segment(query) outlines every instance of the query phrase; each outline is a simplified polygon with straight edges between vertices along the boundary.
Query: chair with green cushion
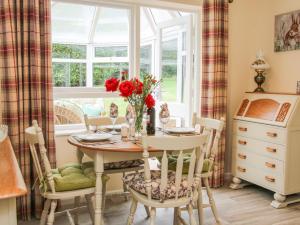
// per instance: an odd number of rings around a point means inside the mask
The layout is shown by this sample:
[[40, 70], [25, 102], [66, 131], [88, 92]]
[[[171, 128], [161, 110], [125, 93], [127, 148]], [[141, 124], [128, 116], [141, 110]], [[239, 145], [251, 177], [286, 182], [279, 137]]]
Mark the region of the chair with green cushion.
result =
[[[74, 163], [67, 164], [59, 168], [51, 169], [50, 163], [48, 159], [42, 129], [38, 126], [37, 121], [33, 121], [33, 126], [26, 129], [25, 132], [26, 138], [29, 144], [31, 153], [40, 184], [40, 191], [45, 200], [44, 208], [41, 217], [40, 225], [48, 225], [52, 225], [54, 221], [55, 212], [58, 200], [74, 198], [74, 208], [65, 210], [57, 213], [66, 213], [71, 224], [78, 225], [78, 217], [77, 212], [79, 208], [80, 200], [81, 195], [86, 197], [87, 205], [92, 221], [94, 220], [94, 212], [91, 198], [95, 191], [95, 175], [92, 168], [88, 167], [84, 167], [80, 164]], [[104, 183], [105, 183], [109, 177], [103, 175]], [[74, 211], [74, 220], [70, 213]], [[43, 162], [41, 167], [40, 159]], [[36, 146], [38, 146], [39, 151], [38, 152]]]
[[[209, 135], [209, 140], [206, 149], [205, 157], [202, 171], [201, 175], [208, 197], [209, 201], [209, 205], [211, 208], [215, 218], [216, 222], [218, 223], [220, 222], [217, 211], [216, 207], [209, 184], [209, 178], [211, 178], [213, 174], [213, 169], [215, 157], [217, 153], [218, 149], [219, 141], [224, 127], [225, 121], [223, 117], [221, 120], [212, 119], [208, 118], [199, 118], [195, 113], [193, 116], [193, 125], [200, 133]], [[168, 166], [169, 170], [173, 170], [176, 171], [177, 160], [178, 156], [176, 155], [168, 155]], [[189, 166], [190, 162], [190, 156], [187, 152], [184, 157], [183, 168], [183, 173], [188, 173]], [[199, 224], [203, 224], [203, 206], [198, 203]], [[201, 199], [202, 197], [200, 194], [199, 196]]]

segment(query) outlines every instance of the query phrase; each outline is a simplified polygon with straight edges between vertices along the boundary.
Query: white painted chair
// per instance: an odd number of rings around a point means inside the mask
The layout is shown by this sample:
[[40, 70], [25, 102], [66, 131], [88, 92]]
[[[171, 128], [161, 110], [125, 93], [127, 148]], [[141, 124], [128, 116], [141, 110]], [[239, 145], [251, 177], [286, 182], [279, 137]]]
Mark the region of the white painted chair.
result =
[[[105, 168], [104, 174], [108, 175], [111, 174], [122, 173], [124, 178], [126, 172], [130, 172], [142, 170], [144, 168], [143, 163], [143, 161], [139, 159], [140, 160], [134, 160], [128, 161], [128, 166], [126, 166], [126, 162], [122, 163], [123, 164], [122, 168], [117, 168], [119, 162], [115, 163], [109, 163], [104, 165]], [[110, 125], [112, 124], [112, 120], [108, 117], [90, 117], [90, 118], [86, 115], [84, 115], [86, 128], [87, 128], [87, 131], [90, 131], [91, 127], [93, 127], [97, 129], [101, 129], [101, 126], [105, 126]], [[116, 124], [120, 124], [125, 123], [125, 119], [124, 117], [120, 117], [116, 119]], [[125, 185], [123, 185], [123, 190], [125, 194], [125, 199], [128, 200], [128, 195], [129, 193]], [[105, 196], [106, 187], [103, 187], [103, 195]], [[106, 169], [107, 168], [114, 168], [112, 169]], [[104, 206], [105, 201], [105, 199], [103, 202]], [[82, 157], [81, 159], [78, 160], [82, 160]], [[148, 215], [148, 210], [147, 213]]]
[[197, 208], [198, 206], [199, 224], [203, 224], [203, 207], [210, 206], [213, 213], [215, 219], [217, 223], [220, 223], [220, 218], [219, 218], [215, 202], [209, 184], [209, 178], [211, 178], [213, 174], [213, 167], [218, 148], [219, 143], [222, 131], [223, 131], [225, 123], [225, 119], [221, 117], [221, 120], [207, 118], [203, 118], [197, 117], [197, 115], [193, 113], [193, 126], [199, 129], [202, 134], [208, 134], [208, 143], [206, 147], [205, 153], [206, 169], [202, 171], [201, 175], [208, 197], [209, 201], [209, 205], [201, 204], [202, 200], [202, 195], [199, 195], [198, 203]]
[[[43, 211], [41, 216], [40, 225], [45, 225], [47, 221], [47, 225], [52, 225], [56, 214], [66, 213], [68, 217], [69, 221], [71, 225], [78, 225], [78, 217], [77, 213], [79, 209], [84, 207], [79, 207], [80, 201], [80, 196], [85, 196], [88, 204], [87, 205], [92, 221], [94, 220], [94, 213], [93, 204], [91, 198], [95, 191], [94, 187], [85, 188], [81, 189], [66, 191], [62, 191], [58, 192], [56, 189], [53, 172], [51, 168], [50, 163], [47, 156], [47, 151], [45, 145], [42, 129], [38, 126], [37, 121], [33, 120], [33, 126], [28, 128], [25, 130], [26, 138], [29, 144], [31, 153], [36, 171], [38, 175], [39, 182], [45, 189], [41, 188], [41, 194], [45, 199], [45, 203]], [[57, 201], [65, 199], [69, 199], [74, 197], [74, 208], [65, 210], [60, 212], [55, 212], [57, 205]], [[74, 219], [73, 219], [70, 212], [75, 212]], [[35, 145], [38, 145], [39, 149], [39, 155]], [[43, 166], [41, 166], [40, 159], [41, 159]]]
[[[180, 207], [184, 206], [188, 209], [190, 224], [193, 225], [197, 225], [193, 212], [193, 204], [198, 200], [198, 186], [201, 185], [201, 173], [204, 157], [204, 150], [207, 143], [207, 135], [198, 135], [196, 136], [168, 137], [164, 136], [163, 137], [147, 136], [142, 137], [143, 150], [143, 156], [145, 163], [145, 167], [144, 172], [129, 174], [125, 176], [124, 181], [132, 195], [132, 203], [127, 223], [127, 225], [132, 225], [138, 202], [150, 208], [150, 224], [155, 225], [155, 220], [156, 208], [174, 208], [174, 224], [186, 224], [179, 214]], [[162, 150], [163, 152], [161, 167], [161, 171], [150, 171], [149, 158], [149, 147]], [[179, 151], [176, 171], [168, 171], [168, 161], [167, 152]], [[188, 174], [184, 177], [183, 172], [183, 156], [185, 152], [191, 152], [191, 161]]]

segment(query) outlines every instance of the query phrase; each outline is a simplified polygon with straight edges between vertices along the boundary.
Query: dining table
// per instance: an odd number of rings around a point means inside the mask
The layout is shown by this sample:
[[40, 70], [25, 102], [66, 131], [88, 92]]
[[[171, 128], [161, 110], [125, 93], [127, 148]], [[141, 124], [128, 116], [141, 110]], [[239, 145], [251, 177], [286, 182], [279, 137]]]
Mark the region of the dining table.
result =
[[[94, 161], [94, 168], [96, 176], [95, 196], [94, 219], [94, 225], [104, 225], [103, 216], [103, 207], [102, 202], [103, 194], [102, 177], [104, 173], [104, 163], [116, 162], [121, 161], [140, 159], [142, 158], [143, 148], [140, 141], [130, 140], [121, 138], [121, 135], [114, 135], [109, 141], [88, 142], [84, 142], [77, 139], [76, 136], [70, 136], [68, 139], [68, 143], [76, 147], [77, 149], [77, 159], [79, 163], [81, 163], [84, 155], [88, 156], [90, 158]], [[150, 157], [153, 157], [161, 155], [161, 151], [156, 149], [151, 149], [150, 147], [149, 151]]]

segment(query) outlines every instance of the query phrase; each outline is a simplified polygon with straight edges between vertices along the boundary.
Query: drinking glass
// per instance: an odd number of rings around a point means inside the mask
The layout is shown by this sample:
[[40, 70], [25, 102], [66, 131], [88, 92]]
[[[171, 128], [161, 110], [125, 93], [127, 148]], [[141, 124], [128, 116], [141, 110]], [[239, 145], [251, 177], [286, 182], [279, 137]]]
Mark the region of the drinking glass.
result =
[[115, 127], [115, 123], [117, 119], [118, 115], [118, 107], [115, 103], [111, 103], [110, 108], [110, 117], [112, 120], [112, 130], [111, 134], [118, 134], [118, 132], [116, 132]]
[[170, 118], [170, 115], [167, 103], [161, 105], [161, 109], [159, 115], [159, 119], [163, 127], [162, 128], [162, 132], [165, 133], [165, 125], [169, 122]]

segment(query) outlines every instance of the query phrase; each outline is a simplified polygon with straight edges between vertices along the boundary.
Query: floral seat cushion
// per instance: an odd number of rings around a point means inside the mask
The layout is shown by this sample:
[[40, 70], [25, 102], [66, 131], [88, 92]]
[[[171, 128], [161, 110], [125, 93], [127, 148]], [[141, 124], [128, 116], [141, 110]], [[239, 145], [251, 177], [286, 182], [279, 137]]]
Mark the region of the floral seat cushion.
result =
[[[138, 160], [130, 160], [115, 162], [109, 163], [105, 163], [104, 165], [104, 169], [107, 170], [122, 169], [133, 168], [138, 167], [144, 164], [144, 161], [140, 159], [136, 159]], [[89, 167], [93, 167], [94, 163], [92, 161], [90, 162], [86, 162], [82, 164], [83, 168]]]
[[[169, 199], [172, 199], [176, 197], [176, 191], [175, 183], [176, 173], [173, 171], [169, 171], [168, 174], [168, 181], [167, 186], [164, 192], [162, 193], [160, 192], [161, 180], [161, 172], [159, 171], [151, 171], [151, 175], [152, 199], [161, 200], [161, 201]], [[134, 173], [128, 174], [123, 178], [123, 182], [130, 188], [144, 195], [147, 195], [146, 188], [146, 186], [144, 176], [144, 172], [137, 172], [139, 173]], [[195, 188], [195, 184], [196, 183], [192, 184], [191, 190], [188, 190], [188, 185], [187, 178], [183, 175], [178, 194], [178, 197], [185, 197], [189, 195], [194, 189]]]

